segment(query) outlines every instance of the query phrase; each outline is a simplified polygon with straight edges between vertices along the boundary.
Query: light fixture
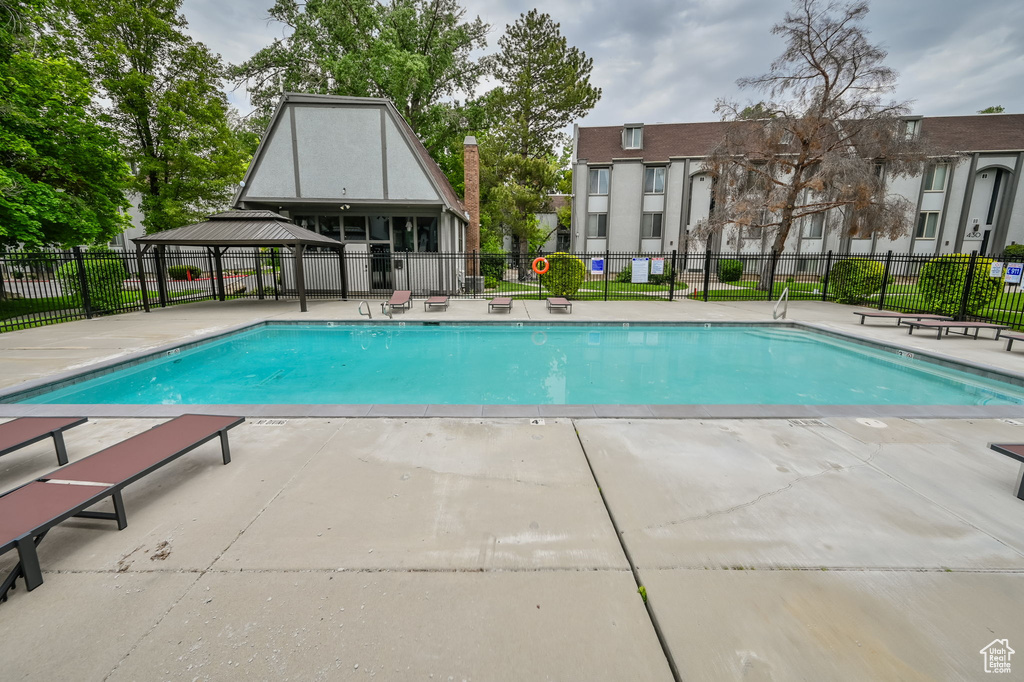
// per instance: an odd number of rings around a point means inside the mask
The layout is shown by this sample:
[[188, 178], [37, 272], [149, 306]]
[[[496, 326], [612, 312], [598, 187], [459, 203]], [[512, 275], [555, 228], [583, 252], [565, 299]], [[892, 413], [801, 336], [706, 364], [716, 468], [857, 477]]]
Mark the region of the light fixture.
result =
[[407, 220], [406, 225], [406, 227], [405, 225], [407, 231], [411, 231], [412, 229], [412, 222], [411, 220]]

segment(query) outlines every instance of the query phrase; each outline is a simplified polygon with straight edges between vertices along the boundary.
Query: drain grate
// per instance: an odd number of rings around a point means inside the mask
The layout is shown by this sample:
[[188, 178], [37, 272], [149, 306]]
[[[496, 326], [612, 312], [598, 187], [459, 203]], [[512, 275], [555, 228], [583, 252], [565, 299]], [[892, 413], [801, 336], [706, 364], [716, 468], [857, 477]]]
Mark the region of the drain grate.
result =
[[279, 419], [262, 419], [248, 422], [251, 426], [276, 426], [283, 425], [287, 424], [287, 420]]
[[790, 425], [795, 426], [807, 427], [816, 426], [827, 426], [823, 421], [816, 419], [790, 419], [788, 421]]

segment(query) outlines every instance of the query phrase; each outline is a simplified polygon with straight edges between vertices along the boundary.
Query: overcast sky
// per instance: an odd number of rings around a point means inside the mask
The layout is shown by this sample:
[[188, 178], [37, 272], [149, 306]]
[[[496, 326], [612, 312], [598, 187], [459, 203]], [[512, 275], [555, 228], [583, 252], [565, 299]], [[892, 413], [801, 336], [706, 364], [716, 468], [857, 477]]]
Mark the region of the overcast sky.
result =
[[[737, 90], [736, 79], [763, 73], [784, 48], [781, 39], [770, 34], [771, 25], [781, 20], [791, 5], [788, 0], [646, 0], [629, 4], [616, 0], [461, 0], [469, 17], [478, 15], [492, 26], [487, 52], [494, 52], [506, 25], [536, 5], [552, 16], [569, 42], [594, 60], [592, 83], [603, 90], [602, 99], [580, 125], [618, 125], [628, 122], [687, 122], [717, 120], [713, 110], [716, 98], [759, 99], [755, 94]], [[888, 50], [887, 64], [900, 73], [896, 98], [913, 101], [913, 112], [928, 116], [972, 114], [991, 105], [1002, 104], [1008, 113], [1024, 113], [1024, 3], [1014, 0], [875, 0], [865, 23], [871, 41]], [[267, 19], [272, 0], [184, 0], [183, 7], [192, 35], [231, 62], [241, 62], [282, 34], [282, 26]], [[232, 102], [244, 112], [250, 108], [242, 90], [228, 93]]]

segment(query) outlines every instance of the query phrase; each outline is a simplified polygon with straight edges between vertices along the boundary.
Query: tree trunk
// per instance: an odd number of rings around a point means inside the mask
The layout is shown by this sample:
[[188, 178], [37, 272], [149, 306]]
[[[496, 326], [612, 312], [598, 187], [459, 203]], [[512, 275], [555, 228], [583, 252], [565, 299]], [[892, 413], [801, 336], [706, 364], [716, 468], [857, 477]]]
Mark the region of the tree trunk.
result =
[[528, 240], [524, 238], [520, 238], [518, 251], [519, 255], [518, 262], [519, 281], [525, 281], [532, 278], [532, 271], [529, 256], [529, 245]]

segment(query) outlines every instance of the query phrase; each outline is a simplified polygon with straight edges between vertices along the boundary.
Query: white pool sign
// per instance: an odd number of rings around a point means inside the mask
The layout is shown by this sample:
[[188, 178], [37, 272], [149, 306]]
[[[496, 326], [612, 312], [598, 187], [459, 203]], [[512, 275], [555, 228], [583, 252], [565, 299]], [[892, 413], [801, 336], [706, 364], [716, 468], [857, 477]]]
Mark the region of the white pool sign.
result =
[[648, 258], [632, 258], [631, 283], [648, 283]]
[[1022, 270], [1024, 270], [1024, 266], [1020, 263], [1011, 263], [1007, 266], [1004, 283], [1015, 284], [1020, 284], [1022, 277]]
[[591, 258], [591, 274], [603, 274], [605, 270], [605, 258]]
[[993, 278], [1003, 278], [1003, 268], [1004, 264], [1001, 262], [993, 262], [991, 266], [989, 276]]
[[650, 271], [652, 275], [659, 275], [664, 274], [664, 258], [653, 258], [651, 262], [651, 269]]

